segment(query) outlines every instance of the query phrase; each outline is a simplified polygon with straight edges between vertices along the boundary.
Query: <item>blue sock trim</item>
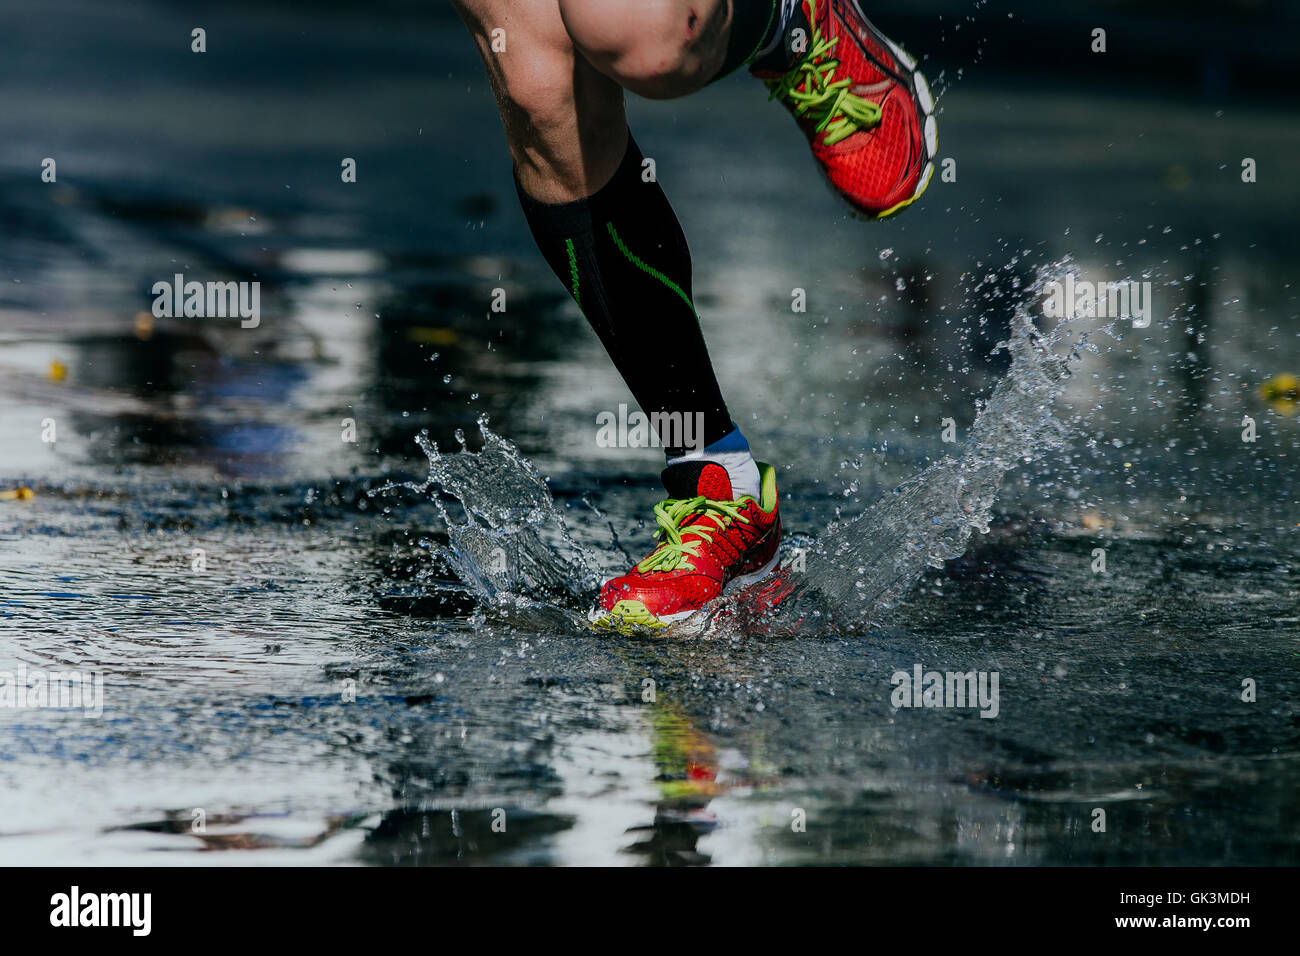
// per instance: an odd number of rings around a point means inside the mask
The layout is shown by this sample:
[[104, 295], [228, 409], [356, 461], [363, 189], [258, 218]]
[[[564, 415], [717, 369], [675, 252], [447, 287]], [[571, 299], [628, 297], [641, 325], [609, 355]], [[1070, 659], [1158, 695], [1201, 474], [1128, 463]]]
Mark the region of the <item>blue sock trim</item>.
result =
[[738, 426], [733, 421], [731, 429], [723, 437], [704, 447], [698, 454], [692, 453], [683, 454], [678, 449], [679, 454], [675, 455], [670, 452], [674, 450], [665, 449], [665, 456], [669, 461], [679, 457], [707, 457], [712, 454], [719, 454], [729, 452], [751, 452], [750, 445]]
[[705, 455], [718, 452], [733, 452], [750, 451], [750, 447], [740, 428], [733, 423], [733, 427], [731, 431], [713, 443], [705, 447], [703, 451]]

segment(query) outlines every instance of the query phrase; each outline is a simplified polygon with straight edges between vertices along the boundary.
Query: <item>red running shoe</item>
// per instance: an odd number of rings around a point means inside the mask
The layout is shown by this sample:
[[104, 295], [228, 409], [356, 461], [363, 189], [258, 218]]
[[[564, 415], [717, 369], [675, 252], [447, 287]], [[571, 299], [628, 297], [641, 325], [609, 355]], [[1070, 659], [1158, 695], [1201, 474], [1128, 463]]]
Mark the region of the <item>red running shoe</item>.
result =
[[759, 461], [761, 502], [747, 495], [735, 501], [726, 468], [707, 460], [673, 465], [663, 471], [663, 481], [670, 497], [654, 506], [660, 545], [627, 573], [606, 582], [589, 619], [594, 627], [630, 632], [659, 629], [689, 615], [725, 591], [760, 580], [776, 566], [781, 532], [774, 467]]
[[930, 91], [914, 60], [868, 21], [856, 0], [802, 0], [785, 31], [783, 47], [751, 64], [751, 73], [766, 83], [772, 99], [779, 99], [790, 109], [810, 140], [813, 154], [834, 191], [862, 217], [873, 219], [888, 217], [915, 201], [924, 192], [932, 174], [938, 136]]

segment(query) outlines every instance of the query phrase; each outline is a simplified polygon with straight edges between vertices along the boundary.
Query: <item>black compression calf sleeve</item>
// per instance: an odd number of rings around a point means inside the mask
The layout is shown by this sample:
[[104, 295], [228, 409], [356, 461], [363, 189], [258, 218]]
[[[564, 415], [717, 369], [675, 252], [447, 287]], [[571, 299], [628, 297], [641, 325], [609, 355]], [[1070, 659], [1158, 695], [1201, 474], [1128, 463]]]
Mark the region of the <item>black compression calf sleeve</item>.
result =
[[692, 301], [690, 255], [681, 227], [659, 183], [642, 179], [642, 155], [629, 133], [626, 154], [610, 182], [590, 197], [565, 204], [542, 204], [528, 195], [515, 183], [528, 224], [543, 256], [581, 308], [644, 413], [681, 413], [681, 423], [703, 421], [703, 436], [692, 430], [684, 438], [661, 433], [663, 445], [711, 444], [733, 428], [713, 370]]

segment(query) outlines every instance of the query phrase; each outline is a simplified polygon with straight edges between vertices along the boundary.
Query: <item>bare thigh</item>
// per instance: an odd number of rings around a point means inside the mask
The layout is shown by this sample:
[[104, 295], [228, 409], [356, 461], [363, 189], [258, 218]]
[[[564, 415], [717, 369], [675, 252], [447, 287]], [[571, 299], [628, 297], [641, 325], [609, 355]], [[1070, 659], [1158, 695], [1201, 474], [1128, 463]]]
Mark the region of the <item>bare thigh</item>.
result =
[[576, 52], [561, 17], [558, 0], [452, 0], [477, 43], [495, 95], [520, 183], [528, 194], [544, 202], [567, 202], [590, 195], [610, 180], [627, 148], [623, 89]]
[[701, 89], [722, 67], [732, 26], [735, 0], [558, 0], [564, 23], [573, 42], [588, 61], [626, 89], [648, 98], [663, 99], [687, 95]]

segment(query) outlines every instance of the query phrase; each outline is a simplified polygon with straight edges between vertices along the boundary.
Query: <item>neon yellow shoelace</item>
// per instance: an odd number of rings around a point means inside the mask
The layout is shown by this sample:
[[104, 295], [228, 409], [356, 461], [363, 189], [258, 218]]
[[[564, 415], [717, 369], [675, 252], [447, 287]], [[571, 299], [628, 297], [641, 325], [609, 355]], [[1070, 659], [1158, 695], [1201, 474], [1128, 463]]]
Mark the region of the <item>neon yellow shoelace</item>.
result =
[[881, 110], [877, 104], [849, 91], [854, 82], [851, 78], [833, 79], [840, 61], [827, 57], [841, 39], [824, 37], [816, 24], [815, 0], [809, 0], [809, 16], [812, 32], [812, 42], [809, 51], [781, 79], [766, 81], [770, 91], [769, 99], [781, 98], [793, 104], [796, 117], [806, 116], [816, 121], [815, 132], [826, 132], [825, 145], [833, 145], [860, 130], [874, 126], [880, 122]]
[[[720, 501], [699, 496], [686, 499], [665, 499], [654, 506], [654, 515], [660, 530], [655, 535], [663, 540], [660, 546], [636, 566], [639, 571], [646, 572], [658, 571], [671, 572], [684, 564], [690, 570], [695, 570], [688, 558], [698, 557], [696, 549], [702, 540], [712, 542], [712, 531], [700, 523], [682, 528], [682, 523], [691, 516], [702, 513], [715, 522], [718, 530], [724, 529], [732, 519], [749, 524], [749, 519], [739, 515], [743, 504], [739, 501]], [[683, 534], [697, 535], [697, 541], [683, 542]]]

